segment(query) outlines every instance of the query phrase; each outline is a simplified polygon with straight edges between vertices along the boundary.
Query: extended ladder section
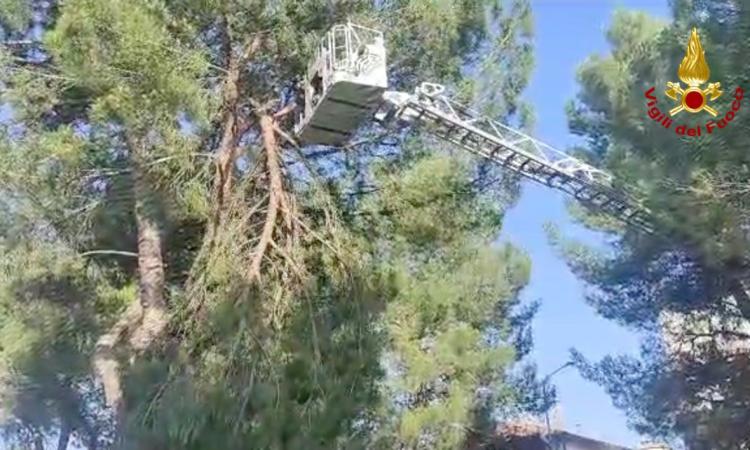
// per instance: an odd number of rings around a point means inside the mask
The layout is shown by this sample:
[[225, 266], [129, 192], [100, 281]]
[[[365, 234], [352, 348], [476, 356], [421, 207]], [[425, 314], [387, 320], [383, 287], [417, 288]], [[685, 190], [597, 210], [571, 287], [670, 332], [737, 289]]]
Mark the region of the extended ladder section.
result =
[[470, 152], [490, 160], [529, 179], [571, 195], [583, 205], [598, 212], [604, 213], [648, 233], [654, 232], [649, 212], [631, 196], [612, 187], [612, 176], [545, 144], [517, 130], [474, 113], [443, 95], [443, 86], [424, 82], [413, 94], [389, 91], [384, 94], [384, 103], [376, 114], [376, 119], [387, 125], [399, 121], [425, 126], [433, 134]]

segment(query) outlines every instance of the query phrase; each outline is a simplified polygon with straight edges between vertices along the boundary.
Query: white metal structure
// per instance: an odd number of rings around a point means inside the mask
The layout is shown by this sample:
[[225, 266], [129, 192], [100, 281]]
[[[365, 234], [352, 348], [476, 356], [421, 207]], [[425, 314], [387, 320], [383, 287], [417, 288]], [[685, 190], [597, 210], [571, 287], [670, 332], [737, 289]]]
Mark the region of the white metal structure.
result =
[[444, 95], [444, 86], [432, 83], [422, 83], [413, 94], [385, 90], [387, 86], [385, 55], [382, 32], [348, 24], [336, 26], [326, 34], [308, 74], [305, 96], [305, 109], [297, 129], [298, 137], [303, 144], [339, 145], [345, 142], [358, 127], [375, 112], [375, 119], [387, 126], [397, 123], [418, 126], [422, 125], [433, 134], [470, 152], [493, 161], [523, 176], [571, 195], [585, 206], [615, 217], [648, 233], [655, 231], [649, 220], [649, 212], [630, 196], [613, 188], [611, 175], [508, 126], [481, 116], [454, 102]]
[[414, 125], [424, 125], [433, 134], [470, 152], [493, 161], [525, 177], [571, 195], [585, 206], [615, 217], [648, 233], [654, 231], [649, 219], [649, 212], [630, 196], [613, 188], [611, 175], [512, 128], [474, 113], [443, 95], [443, 86], [431, 83], [424, 83], [412, 94], [389, 91], [384, 94], [385, 103], [374, 117], [385, 124], [391, 124], [395, 120]]
[[362, 122], [370, 118], [374, 110], [382, 100], [382, 95], [388, 85], [386, 68], [385, 47], [382, 32], [357, 25], [348, 23], [334, 26], [322, 39], [307, 73], [305, 83], [305, 101], [304, 110], [295, 130], [302, 142], [330, 145], [339, 145], [345, 143]]

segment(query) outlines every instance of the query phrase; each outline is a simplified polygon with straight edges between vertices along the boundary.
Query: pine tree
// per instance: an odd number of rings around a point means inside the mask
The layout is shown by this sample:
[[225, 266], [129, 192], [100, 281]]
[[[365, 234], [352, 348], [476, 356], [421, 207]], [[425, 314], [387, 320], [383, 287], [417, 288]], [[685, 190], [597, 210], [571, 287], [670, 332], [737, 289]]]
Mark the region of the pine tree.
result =
[[[578, 72], [582, 93], [569, 107], [570, 129], [588, 141], [581, 153], [610, 169], [623, 188], [632, 190], [652, 211], [658, 235], [648, 237], [614, 224], [609, 219], [582, 214], [580, 219], [594, 228], [612, 233], [614, 244], [613, 252], [603, 252], [563, 239], [557, 241], [576, 272], [593, 287], [589, 301], [604, 316], [645, 333], [648, 337], [640, 359], [612, 356], [595, 365], [579, 358], [584, 374], [605, 384], [617, 404], [629, 412], [632, 424], [643, 433], [683, 437], [691, 448], [738, 448], [749, 441], [746, 431], [747, 375], [748, 371], [746, 349], [728, 355], [728, 341], [742, 344], [750, 338], [741, 327], [750, 317], [750, 300], [746, 291], [748, 245], [745, 195], [735, 187], [746, 183], [748, 114], [743, 107], [725, 128], [708, 134], [705, 124], [711, 116], [682, 114], [674, 118], [673, 129], [665, 129], [648, 118], [645, 93], [653, 85], [659, 110], [668, 111], [672, 102], [662, 94], [667, 81], [675, 81], [692, 27], [697, 26], [711, 72], [711, 81], [720, 81], [725, 94], [712, 105], [724, 114], [731, 109], [738, 86], [744, 90], [748, 84], [747, 57], [749, 10], [740, 2], [677, 1], [673, 4], [674, 23], [662, 23], [642, 13], [620, 11], [607, 34], [612, 55], [587, 59]], [[700, 139], [676, 135], [674, 127], [684, 123], [704, 127]], [[668, 331], [677, 324], [676, 335]], [[688, 352], [674, 350], [680, 346]]]
[[389, 281], [392, 298], [385, 307], [384, 324], [391, 339], [385, 357], [394, 374], [388, 382], [392, 400], [386, 407], [391, 419], [386, 422], [383, 448], [459, 448], [465, 442], [468, 430], [474, 430], [484, 411], [479, 407], [484, 400], [497, 407], [509, 398], [499, 398], [501, 392], [508, 390], [507, 368], [516, 358], [513, 338], [509, 320], [519, 290], [528, 280], [529, 263], [525, 256], [508, 245], [494, 248], [491, 244], [499, 230], [505, 204], [492, 197], [486, 189], [478, 188], [476, 169], [465, 159], [446, 155], [407, 154], [380, 169], [378, 194], [363, 202], [363, 209], [357, 220], [370, 241], [380, 275]]
[[[475, 389], [482, 386], [508, 394], [504, 371], [513, 360], [510, 340], [522, 331], [510, 312], [528, 264], [514, 249], [484, 250], [499, 228], [503, 205], [491, 205], [488, 192], [502, 192], [515, 182], [491, 183], [497, 174], [485, 168], [472, 175], [481, 192], [467, 182], [473, 166], [442, 158], [410, 160], [374, 141], [343, 159], [340, 152], [321, 152], [323, 156], [297, 149], [290, 132], [299, 83], [322, 31], [346, 19], [388, 30], [392, 86], [410, 91], [418, 80], [441, 80], [500, 119], [524, 113], [516, 98], [530, 72], [529, 15], [527, 2], [442, 2], [198, 1], [73, 0], [65, 2], [2, 2], [4, 100], [13, 111], [5, 130], [0, 165], [4, 270], [0, 279], [0, 334], [15, 346], [3, 346], [4, 405], [10, 405], [3, 428], [11, 441], [40, 447], [53, 438], [62, 450], [73, 440], [86, 447], [155, 448], [357, 448], [373, 442], [434, 442], [448, 448], [465, 440], [467, 429], [440, 430], [448, 422], [468, 427], [478, 409]], [[462, 266], [456, 277], [466, 288], [435, 297], [450, 311], [437, 313], [438, 331], [416, 321], [409, 331], [438, 339], [439, 365], [419, 368], [414, 339], [401, 337], [393, 318], [401, 308], [418, 308], [429, 315], [430, 282]], [[394, 422], [389, 412], [393, 398], [382, 389], [384, 351], [409, 365], [405, 386], [412, 394], [447, 376], [451, 416], [418, 403]], [[394, 196], [352, 201], [351, 189], [371, 178], [374, 159], [412, 165], [402, 179], [377, 177]], [[434, 168], [449, 185], [433, 187], [433, 193], [451, 198], [450, 203], [411, 205]], [[463, 219], [432, 224], [420, 222], [415, 211], [449, 218], [453, 207], [466, 209]], [[397, 205], [416, 223], [405, 223], [371, 209], [382, 202]], [[377, 241], [358, 217], [370, 212], [378, 229]], [[395, 268], [411, 261], [419, 264], [394, 281]], [[391, 238], [403, 242], [396, 253], [382, 254]], [[471, 84], [463, 75], [469, 67], [484, 82]], [[505, 344], [485, 345], [482, 340], [495, 332]], [[494, 93], [479, 99], [477, 92], [489, 89]], [[437, 148], [427, 140], [418, 146]]]

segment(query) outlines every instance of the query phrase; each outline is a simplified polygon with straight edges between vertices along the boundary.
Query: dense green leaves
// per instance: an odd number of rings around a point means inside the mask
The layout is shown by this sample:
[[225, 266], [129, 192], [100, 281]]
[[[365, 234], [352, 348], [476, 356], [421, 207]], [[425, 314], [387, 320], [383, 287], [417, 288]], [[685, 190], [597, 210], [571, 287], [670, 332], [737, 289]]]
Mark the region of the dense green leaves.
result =
[[[745, 99], [733, 121], [709, 134], [705, 124], [713, 118], [707, 114], [678, 114], [669, 130], [648, 118], [645, 93], [652, 86], [661, 112], [673, 108], [673, 101], [663, 94], [667, 81], [677, 81], [677, 68], [684, 55], [690, 28], [697, 26], [711, 72], [711, 81], [720, 81], [724, 95], [712, 105], [721, 112], [715, 123], [731, 108], [738, 86], [746, 90], [749, 11], [743, 2], [674, 1], [674, 23], [661, 23], [641, 13], [622, 11], [616, 14], [607, 36], [612, 48], [610, 56], [589, 58], [579, 69], [580, 95], [569, 107], [570, 129], [587, 140], [586, 152], [608, 167], [622, 186], [635, 192], [652, 211], [658, 230], [657, 236], [643, 236], [585, 215], [582, 220], [590, 226], [615, 232], [617, 238], [613, 251], [603, 252], [564, 240], [556, 240], [578, 274], [592, 285], [590, 303], [604, 316], [646, 333], [651, 342], [642, 350], [642, 359], [608, 358], [596, 365], [580, 360], [585, 374], [605, 385], [619, 405], [627, 410], [635, 426], [644, 433], [681, 436], [690, 448], [738, 448], [748, 443], [745, 412], [747, 403], [746, 326], [750, 304], [744, 284], [748, 252], [746, 199], [741, 186], [747, 184], [747, 128], [750, 121]], [[683, 124], [702, 127], [702, 137], [679, 136], [674, 129]]]
[[[343, 157], [316, 158], [296, 151], [279, 130], [291, 128], [290, 116], [274, 118], [272, 133], [285, 148], [273, 149], [262, 121], [293, 101], [315, 44], [327, 27], [347, 19], [386, 30], [393, 86], [411, 91], [421, 80], [443, 82], [496, 118], [516, 120], [524, 106], [517, 100], [532, 67], [528, 2], [321, 1], [76, 0], [32, 5], [32, 16], [21, 2], [0, 2], [3, 32], [32, 42], [2, 48], [3, 101], [13, 112], [3, 132], [0, 161], [0, 258], [0, 345], [3, 406], [2, 427], [11, 442], [28, 446], [77, 444], [89, 448], [308, 448], [457, 448], [478, 428], [487, 431], [495, 408], [519, 404], [508, 372], [528, 348], [528, 314], [515, 315], [518, 292], [528, 280], [529, 260], [513, 247], [492, 245], [517, 188], [513, 179], [448, 154], [436, 143], [418, 136], [408, 145], [399, 136], [395, 154], [375, 143]], [[270, 158], [277, 153], [284, 170], [281, 186], [273, 185]], [[270, 219], [271, 196], [281, 195], [278, 220]], [[107, 408], [111, 392], [123, 394], [114, 408]], [[260, 256], [260, 272], [256, 278], [247, 270]], [[367, 196], [351, 191], [362, 185], [375, 186]]]
[[[476, 393], [484, 388], [496, 394], [507, 380], [502, 374], [515, 359], [509, 326], [510, 310], [517, 302], [516, 293], [527, 282], [529, 266], [525, 257], [511, 247], [492, 248], [491, 242], [500, 229], [503, 207], [472, 185], [470, 166], [463, 158], [440, 156], [406, 158], [382, 168], [377, 195], [364, 201], [360, 225], [369, 237], [383, 277], [391, 281], [393, 296], [387, 303], [384, 318], [390, 341], [386, 357], [395, 372], [389, 383], [396, 401], [390, 407], [396, 415], [385, 424], [397, 430], [389, 445], [404, 445], [408, 448], [457, 448], [466, 439], [465, 429], [472, 428], [480, 413], [481, 403]], [[495, 332], [500, 339], [489, 338]]]

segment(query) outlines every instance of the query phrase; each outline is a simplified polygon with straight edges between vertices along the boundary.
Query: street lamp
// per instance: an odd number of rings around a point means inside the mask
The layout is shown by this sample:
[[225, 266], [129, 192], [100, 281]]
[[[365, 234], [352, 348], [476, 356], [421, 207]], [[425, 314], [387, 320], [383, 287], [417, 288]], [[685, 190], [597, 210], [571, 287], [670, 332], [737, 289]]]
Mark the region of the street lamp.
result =
[[[544, 377], [542, 381], [544, 392], [545, 398], [545, 402], [547, 398], [549, 382], [552, 376], [573, 365], [573, 361], [569, 361], [564, 364], [553, 371]], [[549, 411], [550, 407], [548, 405], [545, 409], [545, 418], [547, 430], [547, 436], [551, 435], [551, 428], [549, 416]]]

